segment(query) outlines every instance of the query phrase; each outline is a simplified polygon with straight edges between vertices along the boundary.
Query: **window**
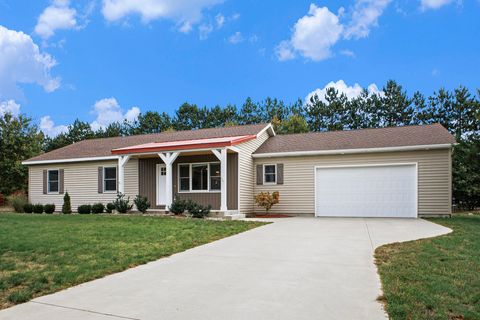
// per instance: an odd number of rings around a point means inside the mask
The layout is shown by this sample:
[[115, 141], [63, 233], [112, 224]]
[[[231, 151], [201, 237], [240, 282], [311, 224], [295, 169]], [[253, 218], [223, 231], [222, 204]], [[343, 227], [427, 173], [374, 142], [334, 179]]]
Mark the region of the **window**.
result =
[[180, 171], [179, 177], [180, 181], [179, 183], [179, 187], [180, 191], [189, 191], [190, 189], [190, 165], [188, 164], [182, 164], [180, 165], [179, 166], [179, 173]]
[[264, 184], [276, 184], [276, 165], [264, 165]]
[[211, 163], [210, 166], [210, 190], [220, 190], [221, 188], [221, 173], [220, 164], [218, 163]]
[[192, 190], [196, 190], [207, 191], [208, 189], [208, 165], [206, 164], [192, 164]]
[[160, 175], [162, 176], [166, 176], [166, 167], [160, 167]]
[[203, 163], [181, 164], [178, 165], [178, 185], [179, 183], [178, 192], [212, 192], [220, 191], [221, 187], [221, 174], [220, 163], [214, 162], [216, 163]]
[[117, 188], [117, 178], [116, 167], [104, 167], [104, 192], [116, 192]]
[[48, 170], [48, 193], [58, 193], [59, 191], [59, 171], [57, 170]]

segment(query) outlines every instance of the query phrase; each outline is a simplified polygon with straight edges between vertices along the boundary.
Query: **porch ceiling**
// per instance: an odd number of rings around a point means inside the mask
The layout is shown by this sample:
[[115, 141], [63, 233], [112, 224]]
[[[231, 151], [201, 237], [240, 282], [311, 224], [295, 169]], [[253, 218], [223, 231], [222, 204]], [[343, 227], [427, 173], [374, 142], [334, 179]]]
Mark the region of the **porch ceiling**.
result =
[[195, 151], [197, 148], [202, 150], [207, 149], [219, 148], [238, 145], [239, 144], [256, 138], [256, 135], [245, 135], [243, 136], [238, 136], [217, 138], [201, 139], [166, 142], [155, 142], [131, 146], [123, 148], [114, 149], [110, 152], [115, 155], [120, 155], [149, 153], [184, 150]]

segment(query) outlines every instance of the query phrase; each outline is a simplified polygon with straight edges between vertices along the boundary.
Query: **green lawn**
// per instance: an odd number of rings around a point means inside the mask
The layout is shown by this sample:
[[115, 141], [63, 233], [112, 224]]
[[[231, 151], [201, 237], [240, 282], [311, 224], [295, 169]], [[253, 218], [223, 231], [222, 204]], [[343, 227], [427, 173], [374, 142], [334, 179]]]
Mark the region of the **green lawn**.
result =
[[388, 245], [376, 249], [376, 257], [383, 288], [384, 296], [380, 298], [385, 302], [388, 313], [392, 319], [480, 319], [480, 216], [457, 216], [450, 219], [446, 218], [430, 219], [431, 221], [453, 229], [453, 233], [435, 238]]
[[248, 230], [264, 224], [259, 222], [217, 221], [136, 216], [80, 215], [50, 215], [0, 214], [0, 309], [49, 293], [116, 272], [188, 249], [203, 244]]

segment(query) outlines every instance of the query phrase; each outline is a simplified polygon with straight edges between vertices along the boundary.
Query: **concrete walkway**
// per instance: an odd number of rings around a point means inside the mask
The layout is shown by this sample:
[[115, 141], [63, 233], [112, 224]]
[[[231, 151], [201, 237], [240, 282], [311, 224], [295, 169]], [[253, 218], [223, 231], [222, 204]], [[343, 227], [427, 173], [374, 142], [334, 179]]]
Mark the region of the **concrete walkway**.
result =
[[387, 319], [386, 315], [376, 299], [381, 293], [379, 278], [373, 263], [374, 248], [387, 243], [435, 236], [448, 233], [450, 229], [419, 219], [306, 218], [277, 219], [275, 223], [247, 232], [202, 246], [119, 273], [96, 280], [1, 311], [0, 319], [73, 319], [101, 320], [114, 319], [298, 319]]

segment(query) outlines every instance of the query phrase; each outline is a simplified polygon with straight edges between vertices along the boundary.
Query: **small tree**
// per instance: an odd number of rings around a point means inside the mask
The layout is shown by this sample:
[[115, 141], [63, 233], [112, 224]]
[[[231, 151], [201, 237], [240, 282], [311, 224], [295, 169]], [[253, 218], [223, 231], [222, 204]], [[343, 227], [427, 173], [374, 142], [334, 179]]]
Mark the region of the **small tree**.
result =
[[69, 192], [66, 192], [63, 199], [64, 201], [62, 208], [62, 213], [67, 214], [68, 214], [72, 213], [70, 197], [68, 193]]
[[279, 203], [279, 192], [276, 191], [271, 194], [268, 192], [261, 192], [255, 196], [255, 203], [260, 207], [261, 207], [265, 208], [267, 215], [272, 206], [274, 205], [278, 203]]

